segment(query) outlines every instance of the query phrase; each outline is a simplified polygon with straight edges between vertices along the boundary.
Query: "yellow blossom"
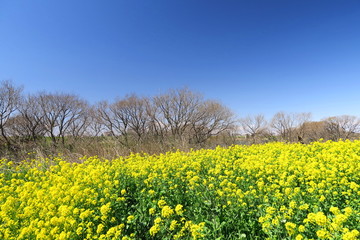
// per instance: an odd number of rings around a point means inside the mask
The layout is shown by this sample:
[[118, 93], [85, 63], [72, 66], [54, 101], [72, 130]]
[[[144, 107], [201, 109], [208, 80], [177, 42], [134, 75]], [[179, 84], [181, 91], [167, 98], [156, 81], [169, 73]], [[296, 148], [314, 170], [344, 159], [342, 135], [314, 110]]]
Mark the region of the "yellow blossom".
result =
[[176, 204], [175, 211], [177, 215], [182, 215], [184, 211], [183, 209], [183, 205], [179, 204], [177, 206]]

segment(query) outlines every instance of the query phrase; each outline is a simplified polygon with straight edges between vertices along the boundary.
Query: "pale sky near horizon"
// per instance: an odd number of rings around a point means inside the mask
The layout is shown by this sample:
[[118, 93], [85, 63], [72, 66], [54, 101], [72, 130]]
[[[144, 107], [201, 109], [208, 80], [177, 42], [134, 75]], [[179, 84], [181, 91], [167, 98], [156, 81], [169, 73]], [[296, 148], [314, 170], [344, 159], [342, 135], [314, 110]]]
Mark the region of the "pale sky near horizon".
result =
[[240, 1], [188, 0], [176, 1], [154, 0], [101, 1], [77, 0], [48, 1], [0, 0], [0, 80], [11, 80], [17, 85], [23, 85], [26, 93], [33, 93], [41, 91], [75, 93], [92, 103], [102, 100], [111, 100], [133, 93], [143, 96], [152, 96], [173, 88], [187, 87], [203, 94], [206, 98], [219, 100], [234, 111], [240, 117], [262, 113], [268, 118], [278, 111], [295, 112], [312, 112], [314, 120], [330, 116], [346, 114], [360, 116], [360, 1], [351, 0], [347, 1], [288, 1], [268, 0]]

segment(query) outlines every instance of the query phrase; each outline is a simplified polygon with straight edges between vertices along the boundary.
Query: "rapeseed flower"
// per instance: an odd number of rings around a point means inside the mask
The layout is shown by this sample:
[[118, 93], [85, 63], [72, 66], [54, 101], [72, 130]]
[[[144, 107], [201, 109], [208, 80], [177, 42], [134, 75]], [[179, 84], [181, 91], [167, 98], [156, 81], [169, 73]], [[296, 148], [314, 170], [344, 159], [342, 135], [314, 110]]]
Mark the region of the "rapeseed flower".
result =
[[[328, 238], [356, 239], [360, 236], [358, 230], [360, 209], [359, 205], [360, 157], [360, 140], [339, 142], [316, 142], [308, 145], [298, 144], [271, 143], [263, 145], [220, 147], [213, 150], [203, 149], [196, 151], [184, 152], [180, 151], [158, 155], [134, 154], [109, 161], [95, 157], [83, 157], [80, 164], [67, 162], [60, 156], [56, 156], [52, 159], [32, 160], [18, 164], [9, 163], [5, 160], [0, 160], [0, 239], [131, 239], [141, 238], [145, 236], [160, 239], [214, 239], [232, 234], [242, 237], [245, 232], [247, 238], [274, 239], [288, 235], [293, 239]], [[227, 233], [234, 227], [238, 233]]]

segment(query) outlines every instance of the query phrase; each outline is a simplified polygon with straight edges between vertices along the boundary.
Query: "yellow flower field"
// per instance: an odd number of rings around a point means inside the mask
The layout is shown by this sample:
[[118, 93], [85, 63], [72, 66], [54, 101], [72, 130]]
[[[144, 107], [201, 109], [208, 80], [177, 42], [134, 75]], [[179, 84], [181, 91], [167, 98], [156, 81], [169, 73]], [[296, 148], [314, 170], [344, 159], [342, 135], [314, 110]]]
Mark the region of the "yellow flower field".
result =
[[69, 163], [59, 157], [48, 159], [39, 159], [16, 165], [6, 160], [2, 160], [0, 178], [0, 239], [215, 239], [360, 239], [360, 141], [314, 143], [309, 145], [276, 143], [248, 146], [235, 146], [228, 148], [170, 153], [153, 156], [136, 154], [112, 160], [106, 160], [95, 157], [84, 158], [82, 163]]

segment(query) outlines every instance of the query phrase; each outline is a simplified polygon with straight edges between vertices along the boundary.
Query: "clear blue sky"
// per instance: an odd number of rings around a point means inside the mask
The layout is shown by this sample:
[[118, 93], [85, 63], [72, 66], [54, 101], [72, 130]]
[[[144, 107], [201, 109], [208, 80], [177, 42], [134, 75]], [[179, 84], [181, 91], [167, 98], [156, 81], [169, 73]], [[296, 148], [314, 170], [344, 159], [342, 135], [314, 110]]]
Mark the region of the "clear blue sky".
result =
[[333, 1], [329, 0], [307, 1], [262, 1], [162, 0], [93, 1], [77, 0], [46, 1], [40, 0], [0, 0], [0, 80], [12, 80], [15, 84], [24, 86], [26, 92], [33, 93], [43, 90], [54, 92], [67, 92], [77, 94], [93, 103], [100, 100], [110, 100], [131, 93], [148, 96], [155, 95], [170, 88], [188, 87], [193, 90], [203, 93], [205, 97], [220, 100], [240, 116], [262, 113], [269, 117], [279, 110], [290, 112], [312, 112], [315, 120], [326, 116], [347, 114], [360, 116], [360, 1]]

